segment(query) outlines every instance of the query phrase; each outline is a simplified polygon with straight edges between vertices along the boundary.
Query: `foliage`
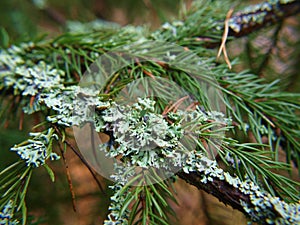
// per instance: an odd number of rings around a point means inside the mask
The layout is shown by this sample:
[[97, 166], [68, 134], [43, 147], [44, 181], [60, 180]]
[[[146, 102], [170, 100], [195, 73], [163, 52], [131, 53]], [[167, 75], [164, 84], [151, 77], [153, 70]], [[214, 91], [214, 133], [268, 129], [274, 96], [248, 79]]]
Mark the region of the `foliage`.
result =
[[[181, 20], [166, 23], [159, 29], [153, 32], [144, 27], [127, 26], [122, 28], [99, 22], [69, 26], [69, 32], [52, 39], [43, 39], [2, 49], [0, 53], [0, 66], [1, 120], [5, 122], [12, 118], [11, 111], [22, 120], [22, 114], [34, 115], [38, 113], [43, 120], [34, 126], [30, 138], [10, 149], [18, 154], [21, 159], [0, 172], [0, 224], [26, 224], [27, 212], [25, 199], [32, 172], [40, 167], [44, 167], [54, 182], [55, 175], [49, 165], [49, 160], [56, 160], [60, 159], [55, 145], [62, 143], [69, 146], [70, 150], [77, 151], [69, 142], [68, 128], [75, 126], [80, 127], [87, 123], [93, 123], [93, 130], [109, 136], [109, 140], [96, 147], [113, 160], [116, 173], [110, 177], [116, 182], [110, 187], [114, 192], [105, 224], [167, 224], [173, 213], [167, 201], [176, 201], [171, 186], [178, 176], [190, 183], [209, 192], [204, 186], [215, 188], [211, 193], [224, 202], [240, 210], [253, 221], [265, 224], [296, 224], [300, 222], [299, 205], [299, 182], [281, 174], [283, 172], [290, 173], [294, 166], [299, 169], [300, 155], [300, 143], [299, 94], [282, 91], [279, 80], [270, 82], [248, 71], [234, 72], [228, 69], [226, 65], [215, 61], [215, 51], [210, 47], [222, 41], [223, 21], [231, 5], [230, 1], [200, 1], [195, 2], [190, 11], [183, 14]], [[108, 77], [101, 90], [94, 91], [78, 84], [92, 63], [96, 61], [100, 55], [118, 48], [131, 51], [131, 47], [145, 51], [154, 58], [145, 62], [135, 61]], [[185, 110], [179, 109], [180, 101], [169, 102], [150, 95], [143, 96], [131, 105], [122, 105], [116, 100], [116, 96], [129, 82], [150, 77], [159, 87], [159, 77], [176, 83], [186, 91], [188, 97], [192, 96], [194, 105]], [[227, 108], [215, 107], [206, 94], [205, 86], [198, 85], [200, 80], [219, 90], [220, 104]], [[270, 11], [274, 5], [295, 3], [293, 1], [270, 1], [257, 7], [251, 11]], [[176, 43], [187, 50], [179, 53], [164, 46], [165, 42]], [[170, 63], [157, 62], [154, 57], [159, 55], [167, 58]], [[193, 76], [183, 70], [183, 65], [188, 62]], [[238, 22], [234, 18], [229, 24], [234, 32]], [[254, 140], [244, 140], [239, 136], [253, 134]], [[286, 162], [282, 162], [278, 156], [282, 150], [286, 155]], [[199, 58], [192, 58], [188, 50], [192, 50]], [[157, 41], [157, 46], [149, 46], [149, 41]], [[136, 51], [141, 58], [145, 56], [143, 51]], [[265, 18], [260, 17], [258, 22], [262, 24]], [[150, 152], [146, 149], [150, 146], [155, 146]], [[249, 13], [247, 8], [241, 15]], [[111, 58], [112, 65], [116, 62]], [[88, 110], [93, 109], [95, 114]]]

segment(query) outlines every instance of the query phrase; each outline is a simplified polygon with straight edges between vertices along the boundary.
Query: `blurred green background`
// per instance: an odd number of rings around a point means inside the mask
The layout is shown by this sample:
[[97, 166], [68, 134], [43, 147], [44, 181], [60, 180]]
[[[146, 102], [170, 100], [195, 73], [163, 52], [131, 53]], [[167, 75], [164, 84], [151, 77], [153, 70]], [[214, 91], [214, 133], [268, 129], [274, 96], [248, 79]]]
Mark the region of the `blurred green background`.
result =
[[1, 33], [7, 33], [10, 39], [9, 43], [13, 43], [26, 40], [31, 40], [42, 34], [46, 34], [51, 36], [56, 35], [64, 30], [65, 23], [70, 20], [77, 20], [82, 22], [86, 22], [98, 19], [105, 21], [112, 21], [123, 25], [130, 24], [139, 25], [145, 23], [153, 27], [157, 26], [168, 19], [178, 14], [179, 5], [183, 2], [189, 2], [191, 1], [171, 0], [66, 0], [62, 1], [56, 0], [1, 0], [0, 7], [0, 23]]

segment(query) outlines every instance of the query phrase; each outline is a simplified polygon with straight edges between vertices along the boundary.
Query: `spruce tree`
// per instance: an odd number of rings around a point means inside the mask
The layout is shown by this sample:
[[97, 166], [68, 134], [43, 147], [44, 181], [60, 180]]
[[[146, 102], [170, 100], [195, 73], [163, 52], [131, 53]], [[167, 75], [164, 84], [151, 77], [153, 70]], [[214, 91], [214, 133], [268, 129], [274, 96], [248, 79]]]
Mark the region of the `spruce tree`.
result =
[[[250, 221], [260, 224], [300, 224], [299, 190], [300, 134], [300, 96], [291, 80], [298, 78], [297, 62], [298, 49], [288, 45], [286, 18], [296, 15], [300, 10], [300, 0], [272, 0], [248, 7], [236, 6], [232, 1], [196, 0], [188, 11], [182, 10], [178, 19], [164, 23], [158, 30], [150, 31], [147, 27], [121, 26], [101, 22], [69, 24], [69, 31], [54, 38], [44, 37], [4, 48], [0, 52], [1, 126], [7, 126], [10, 121], [18, 120], [21, 128], [25, 118], [38, 117], [38, 122], [32, 124], [28, 138], [10, 148], [21, 159], [0, 171], [0, 224], [30, 224], [27, 219], [26, 195], [33, 172], [43, 167], [49, 175], [51, 180], [55, 183], [55, 171], [51, 170], [52, 161], [65, 160], [66, 151], [73, 151], [96, 178], [97, 173], [112, 181], [109, 187], [113, 192], [105, 224], [170, 224], [175, 215], [170, 202], [176, 202], [173, 184], [180, 179], [216, 197], [222, 202], [244, 213]], [[283, 71], [278, 68], [282, 55], [272, 54], [283, 42], [293, 50], [289, 63], [291, 69]], [[268, 52], [262, 52], [256, 40], [271, 34]], [[233, 50], [242, 46], [241, 36], [246, 44], [242, 52]], [[2, 39], [6, 39], [6, 33], [2, 33]]]

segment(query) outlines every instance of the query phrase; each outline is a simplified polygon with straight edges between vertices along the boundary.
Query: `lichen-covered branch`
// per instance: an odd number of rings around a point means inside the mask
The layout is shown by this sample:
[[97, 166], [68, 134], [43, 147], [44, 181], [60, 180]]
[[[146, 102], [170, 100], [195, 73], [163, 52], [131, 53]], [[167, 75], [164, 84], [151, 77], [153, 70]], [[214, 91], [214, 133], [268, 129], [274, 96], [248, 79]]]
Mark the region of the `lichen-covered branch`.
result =
[[300, 0], [278, 0], [276, 1], [268, 1], [252, 6], [248, 7], [244, 10], [235, 14], [229, 21], [229, 29], [230, 27], [229, 34], [230, 36], [241, 37], [265, 27], [269, 25], [277, 23], [282, 20], [288, 17], [296, 14], [300, 12]]
[[205, 183], [201, 182], [201, 181], [204, 174], [204, 171], [202, 175], [200, 172], [195, 172], [185, 173], [181, 171], [177, 173], [177, 175], [188, 183], [196, 187], [200, 190], [203, 190], [209, 194], [210, 194], [216, 197], [222, 202], [227, 205], [229, 205], [233, 208], [245, 213], [245, 211], [243, 207], [240, 202], [240, 200], [244, 201], [245, 202], [250, 202], [250, 200], [249, 196], [244, 195], [242, 192], [228, 184], [225, 180], [216, 179], [212, 182]]
[[289, 204], [277, 197], [272, 196], [257, 185], [248, 178], [243, 181], [237, 177], [231, 175], [217, 166], [216, 162], [209, 159], [204, 156], [199, 156], [196, 152], [194, 156], [193, 153], [182, 171], [176, 174], [187, 182], [208, 193], [216, 197], [222, 202], [242, 212], [247, 216], [250, 217], [253, 222], [259, 222], [259, 224], [285, 224], [287, 225], [300, 223], [300, 204], [296, 203], [289, 203]]
[[221, 7], [226, 11], [231, 11], [230, 7], [234, 6], [232, 3], [225, 1], [220, 2], [216, 1], [203, 1], [195, 1], [191, 8], [191, 12], [185, 16], [182, 21], [174, 21], [171, 23], [168, 22], [163, 25], [161, 29], [155, 32], [151, 36], [157, 40], [172, 41], [192, 49], [196, 47], [198, 52], [207, 52], [207, 49], [212, 49], [220, 46], [220, 44], [225, 27], [225, 19], [228, 26], [228, 37], [242, 37], [259, 30], [278, 23], [291, 16], [295, 15], [300, 12], [300, 0], [269, 0], [262, 3], [250, 6], [240, 10], [234, 8], [234, 13], [230, 18], [226, 19], [226, 13], [221, 13], [217, 10]]

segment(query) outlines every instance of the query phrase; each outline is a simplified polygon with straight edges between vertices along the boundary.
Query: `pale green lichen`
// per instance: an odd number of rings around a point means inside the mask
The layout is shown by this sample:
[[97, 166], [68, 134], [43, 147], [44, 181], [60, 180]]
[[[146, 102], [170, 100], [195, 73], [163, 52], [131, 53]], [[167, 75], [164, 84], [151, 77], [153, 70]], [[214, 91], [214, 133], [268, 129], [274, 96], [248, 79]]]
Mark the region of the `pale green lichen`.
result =
[[127, 195], [130, 194], [130, 186], [125, 189], [124, 191], [124, 187], [126, 184], [134, 174], [134, 171], [130, 167], [126, 169], [126, 168], [118, 166], [117, 164], [114, 165], [116, 173], [111, 177], [115, 180], [115, 184], [111, 186], [108, 187], [114, 191], [113, 197], [112, 195], [111, 198], [111, 202], [109, 208], [109, 213], [106, 220], [104, 221], [104, 225], [127, 225], [130, 212], [129, 208], [123, 211], [122, 215], [120, 212], [124, 204]]
[[25, 53], [25, 49], [26, 50], [33, 47], [34, 45], [34, 43], [30, 42], [28, 43], [21, 43], [20, 46], [13, 45], [9, 48], [5, 50], [0, 50], [0, 78], [9, 74], [13, 74], [14, 71], [16, 67], [24, 64], [26, 62], [25, 61], [21, 55]]
[[[278, 198], [272, 196], [248, 178], [246, 177], [244, 181], [218, 167], [217, 162], [209, 159], [201, 152], [194, 150], [195, 151], [190, 151], [188, 155], [181, 155], [181, 157], [187, 159], [182, 163], [184, 173], [199, 172], [200, 180], [203, 184], [212, 183], [216, 180], [220, 180], [224, 181], [242, 194], [249, 197], [249, 202], [245, 202], [241, 200], [241, 203], [247, 216], [254, 222], [258, 222], [264, 224], [274, 224], [281, 225], [300, 224], [300, 204], [296, 203], [287, 203]], [[122, 224], [127, 222], [129, 211], [121, 217], [119, 213], [124, 204], [124, 201], [126, 194], [120, 195], [120, 191], [128, 181], [130, 173], [123, 167], [122, 171], [118, 170], [118, 173], [113, 176], [119, 182], [111, 187], [115, 192], [111, 199], [113, 200], [110, 208], [112, 211], [105, 223], [106, 225], [111, 224]]]
[[19, 221], [15, 219], [13, 219], [14, 213], [14, 209], [15, 207], [12, 200], [9, 200], [4, 206], [1, 212], [0, 213], [0, 225], [15, 225], [19, 224]]
[[183, 167], [183, 171], [187, 173], [194, 172], [200, 172], [202, 175], [201, 182], [205, 184], [208, 182], [212, 182], [216, 179], [221, 180], [225, 180], [226, 182], [245, 195], [249, 196], [251, 204], [241, 201], [242, 206], [247, 214], [253, 222], [262, 222], [268, 224], [276, 224], [281, 225], [300, 224], [300, 204], [296, 203], [291, 203], [289, 204], [281, 200], [277, 197], [272, 196], [257, 185], [248, 178], [243, 181], [238, 178], [233, 176], [227, 172], [224, 171], [218, 167], [216, 162], [209, 159], [202, 154], [194, 151], [195, 152], [190, 152], [188, 159], [185, 166]]
[[99, 130], [102, 125], [100, 116], [94, 111], [98, 108], [106, 108], [109, 106], [109, 102], [102, 102], [95, 92], [87, 88], [82, 88], [78, 86], [72, 86], [62, 90], [52, 90], [46, 94], [41, 94], [38, 99], [40, 104], [45, 104], [49, 108], [55, 111], [56, 114], [47, 117], [48, 121], [50, 122], [69, 127], [74, 126], [79, 126], [85, 123], [95, 123], [96, 127], [96, 130]]
[[[64, 72], [60, 70], [57, 70], [48, 65], [44, 62], [40, 62], [32, 67], [20, 66], [16, 68], [15, 72], [16, 76], [9, 81], [13, 84], [14, 91], [17, 93], [22, 93], [23, 96], [28, 96], [26, 95], [34, 96], [38, 94], [38, 93], [47, 92], [55, 88], [59, 89], [63, 87], [61, 84], [61, 79], [64, 75]], [[9, 77], [4, 81], [8, 82]]]
[[45, 94], [50, 92], [56, 89], [59, 90], [65, 87], [61, 84], [63, 75], [64, 77], [64, 72], [60, 70], [55, 69], [44, 62], [40, 61], [39, 63], [33, 66], [17, 65], [19, 63], [17, 62], [13, 65], [9, 65], [13, 68], [9, 68], [2, 73], [3, 77], [2, 77], [5, 88], [12, 88], [15, 96], [16, 95], [20, 94], [26, 97], [34, 97], [33, 101], [29, 98], [23, 98], [21, 104], [24, 106], [23, 109], [24, 112], [30, 114], [35, 112], [41, 110], [41, 106], [39, 103], [38, 99], [41, 94]]
[[145, 98], [139, 98], [137, 103], [131, 105], [123, 106], [113, 103], [111, 107], [104, 111], [102, 118], [105, 124], [103, 132], [112, 133], [111, 140], [99, 146], [100, 150], [107, 152], [108, 157], [114, 157], [121, 155], [134, 165], [146, 168], [150, 167], [161, 168], [167, 168], [169, 164], [175, 167], [180, 167], [185, 159], [185, 154], [194, 148], [198, 145], [193, 141], [204, 135], [208, 135], [206, 125], [210, 123], [210, 135], [214, 136], [214, 140], [210, 140], [215, 143], [223, 138], [223, 132], [218, 132], [218, 128], [231, 124], [231, 119], [224, 118], [223, 114], [219, 112], [204, 112], [198, 107], [193, 111], [185, 111], [179, 110], [176, 112], [171, 112], [165, 116], [155, 113], [155, 101]]
[[11, 148], [11, 151], [15, 151], [19, 155], [21, 159], [25, 160], [27, 166], [31, 166], [38, 167], [45, 164], [45, 161], [48, 159], [52, 160], [56, 160], [60, 158], [56, 153], [52, 152], [51, 148], [48, 147], [52, 145], [53, 138], [54, 139], [58, 139], [57, 135], [52, 133], [55, 131], [51, 128], [49, 128], [46, 134], [45, 134], [41, 132], [34, 133], [30, 133], [31, 138], [19, 145], [15, 145], [15, 146]]
[[109, 150], [107, 153], [110, 157], [114, 157], [120, 154], [130, 157], [132, 163], [142, 167], [153, 166], [157, 168], [161, 167], [163, 163], [157, 160], [159, 155], [166, 157], [175, 157], [176, 150], [179, 146], [179, 140], [183, 134], [178, 124], [175, 123], [170, 125], [161, 115], [154, 113], [154, 106], [155, 102], [149, 99], [139, 99], [138, 102], [130, 106], [120, 106], [116, 104], [112, 104], [112, 107], [104, 111], [103, 120], [108, 124], [104, 127], [107, 132], [113, 132], [115, 142], [119, 143], [118, 147], [103, 145], [99, 148], [105, 151]]
[[10, 70], [12, 70], [14, 69], [19, 65], [24, 63], [24, 61], [19, 55], [13, 54], [9, 54], [9, 52], [7, 51], [2, 50], [0, 53], [0, 69], [1, 67], [0, 73], [1, 77], [5, 75], [11, 74]]
[[111, 198], [111, 203], [108, 209], [109, 209], [109, 213], [106, 220], [104, 221], [104, 225], [124, 225], [128, 224], [129, 213], [130, 213], [129, 209], [126, 209], [122, 215], [120, 215], [120, 212], [124, 204], [126, 197], [129, 193], [129, 189], [127, 189], [127, 191], [121, 194], [120, 195], [121, 189], [123, 192], [123, 185], [119, 183], [116, 183], [112, 186], [110, 186], [110, 190], [111, 188], [114, 192], [113, 196]]
[[269, 0], [269, 1], [254, 5], [246, 8], [242, 11], [238, 13], [233, 17], [229, 20], [229, 27], [238, 34], [242, 29], [243, 27], [247, 27], [253, 24], [260, 24], [264, 23], [265, 19], [268, 14], [268, 12], [272, 12], [274, 14], [273, 16], [274, 20], [277, 16], [282, 16], [282, 12], [278, 6], [280, 5], [278, 4], [286, 4], [291, 3], [296, 1], [294, 0]]

